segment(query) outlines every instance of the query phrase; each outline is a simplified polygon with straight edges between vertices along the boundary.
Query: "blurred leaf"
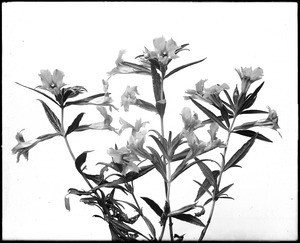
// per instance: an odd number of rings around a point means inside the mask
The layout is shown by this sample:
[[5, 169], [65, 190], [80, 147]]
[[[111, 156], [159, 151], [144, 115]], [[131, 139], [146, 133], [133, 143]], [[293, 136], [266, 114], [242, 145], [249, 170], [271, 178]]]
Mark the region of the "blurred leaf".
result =
[[65, 207], [69, 212], [70, 210], [70, 201], [68, 193], [65, 197]]
[[161, 116], [159, 117], [163, 117], [165, 112], [166, 104], [166, 100], [164, 99], [160, 99], [162, 100], [158, 100], [156, 103], [156, 110], [157, 110], [159, 115]]
[[156, 107], [152, 104], [150, 103], [140, 99], [136, 99], [135, 105], [143, 109], [157, 113], [158, 113], [158, 111]]
[[270, 112], [266, 111], [265, 111], [253, 109], [248, 109], [250, 110], [245, 110], [240, 113], [241, 114], [257, 114], [262, 113], [266, 114]]
[[161, 78], [156, 69], [156, 68], [154, 60], [152, 60], [151, 63], [151, 73], [152, 77], [153, 89], [155, 100], [156, 102], [160, 100], [165, 97], [161, 97]]
[[73, 98], [84, 92], [88, 92], [87, 91], [83, 86], [72, 86], [74, 87], [70, 87], [64, 88], [62, 90], [63, 95], [62, 102], [63, 100], [62, 104], [63, 103], [69, 98]]
[[146, 197], [141, 197], [151, 208], [160, 218], [163, 213], [163, 210], [160, 208], [158, 204], [151, 199]]
[[235, 133], [245, 136], [249, 137], [253, 137], [256, 133], [257, 134], [256, 139], [258, 139], [264, 141], [273, 143], [272, 142], [272, 141], [266, 137], [259, 133], [257, 133], [251, 130], [240, 130], [236, 131], [232, 131]]
[[254, 143], [257, 136], [257, 133], [255, 133], [254, 136], [253, 136], [235, 153], [225, 165], [224, 170], [225, 171], [231, 167], [236, 165], [241, 159], [243, 159], [246, 154], [247, 154]]
[[78, 190], [74, 188], [70, 188], [68, 191], [69, 194], [72, 194], [80, 196], [85, 195], [90, 195], [91, 193], [91, 192], [80, 190]]
[[172, 216], [172, 217], [186, 222], [197, 225], [198, 226], [205, 227], [205, 224], [198, 218], [192, 215], [188, 214], [179, 214], [181, 215]]
[[79, 114], [74, 120], [70, 126], [69, 126], [65, 135], [66, 136], [76, 130], [79, 126], [79, 124], [84, 114], [84, 112], [83, 112]]
[[51, 133], [53, 134], [48, 134], [42, 135], [36, 138], [41, 140], [42, 140], [42, 141], [50, 139], [56, 136], [60, 136], [62, 134], [58, 133]]
[[190, 148], [187, 148], [185, 149], [179, 153], [174, 155], [173, 154], [172, 161], [176, 161], [181, 160], [185, 158], [186, 158], [186, 157], [190, 150]]
[[156, 239], [156, 232], [155, 228], [151, 222], [146, 216], [142, 215], [143, 220], [144, 220], [148, 227], [154, 239], [155, 241]]
[[206, 108], [197, 102], [192, 98], [190, 98], [195, 105], [202, 111], [211, 119], [220, 125], [220, 126], [226, 130], [228, 130], [228, 129], [221, 121], [216, 115]]
[[223, 105], [221, 105], [220, 112], [221, 110], [221, 114], [228, 128], [230, 127], [229, 118], [228, 112], [225, 106]]
[[42, 92], [38, 90], [28, 87], [17, 82], [15, 83], [21, 86], [36, 92], [44, 96], [53, 102], [57, 105], [60, 106], [54, 99]]
[[59, 120], [53, 111], [48, 107], [46, 103], [41, 100], [38, 99], [42, 104], [48, 119], [49, 120], [51, 124], [58, 133], [61, 134], [62, 128], [61, 129], [61, 124]]
[[175, 73], [179, 71], [180, 71], [180, 70], [193, 65], [201, 62], [205, 60], [207, 58], [202, 59], [194, 62], [193, 62], [183, 65], [174, 69], [167, 74], [166, 75], [164, 78], [165, 78], [165, 79], [169, 77]]
[[213, 200], [214, 199], [210, 198], [202, 205], [205, 206]]
[[84, 105], [88, 104], [88, 102], [96, 98], [101, 97], [105, 95], [105, 93], [100, 93], [98, 94], [97, 94], [81, 99], [74, 101], [66, 102], [64, 106], [65, 107], [72, 105]]

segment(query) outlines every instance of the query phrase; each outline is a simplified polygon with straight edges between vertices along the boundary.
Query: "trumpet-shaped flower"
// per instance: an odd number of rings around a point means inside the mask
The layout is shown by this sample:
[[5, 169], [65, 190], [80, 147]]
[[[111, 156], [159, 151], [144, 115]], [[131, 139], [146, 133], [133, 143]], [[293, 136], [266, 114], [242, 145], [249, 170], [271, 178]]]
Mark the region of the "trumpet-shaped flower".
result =
[[41, 70], [39, 75], [41, 79], [42, 83], [42, 86], [38, 86], [38, 88], [44, 89], [47, 90], [56, 96], [57, 95], [60, 93], [60, 89], [65, 85], [63, 82], [64, 73], [61, 71], [57, 69], [55, 69], [52, 75], [49, 70]]
[[126, 90], [125, 91], [121, 97], [121, 106], [124, 106], [124, 110], [127, 111], [129, 111], [129, 107], [130, 105], [134, 105], [136, 103], [137, 97], [136, 99], [136, 94], [140, 95], [139, 94], [137, 88], [137, 86], [132, 86], [134, 87], [127, 86]]
[[25, 142], [24, 138], [21, 132], [23, 131], [21, 131], [16, 134], [16, 138], [18, 142], [18, 143], [14, 148], [13, 146], [12, 152], [13, 154], [17, 154], [17, 161], [18, 163], [21, 155], [23, 155], [24, 156], [26, 160], [28, 160], [29, 150], [32, 148], [41, 141], [40, 139], [36, 139]]
[[111, 126], [111, 124], [113, 120], [112, 116], [110, 116], [107, 112], [106, 108], [102, 106], [97, 106], [97, 109], [104, 118], [104, 121], [102, 122], [94, 123], [90, 125], [89, 124], [89, 128], [97, 130], [105, 130], [105, 129], [113, 131], [117, 133], [115, 128]]
[[125, 50], [120, 50], [119, 53], [118, 57], [115, 62], [116, 66], [116, 67], [111, 70], [111, 71], [107, 73], [110, 77], [116, 74], [133, 74], [131, 73], [140, 74], [151, 75], [151, 72], [149, 68], [149, 65], [144, 63], [140, 65], [129, 62], [123, 60], [123, 56], [125, 52]]
[[134, 126], [128, 122], [121, 118], [120, 119], [119, 121], [122, 126], [119, 131], [119, 134], [121, 134], [125, 129], [130, 128], [132, 129], [132, 135], [133, 135], [138, 132], [139, 132], [141, 128], [145, 126], [145, 125], [150, 122], [142, 122], [142, 120], [140, 119], [136, 120], [135, 124]]
[[253, 70], [252, 71], [252, 67], [248, 68], [242, 68], [242, 66], [240, 70], [236, 69], [235, 69], [240, 77], [242, 83], [241, 86], [241, 93], [245, 93], [246, 94], [251, 84], [256, 81], [262, 78], [263, 74], [263, 69], [262, 69], [259, 67], [258, 67]]
[[276, 111], [272, 109], [268, 106], [269, 113], [267, 118], [266, 119], [262, 119], [255, 122], [254, 126], [261, 126], [268, 127], [275, 130], [281, 135], [281, 134], [276, 130], [280, 128], [278, 124], [278, 118], [277, 113]]
[[219, 96], [220, 92], [221, 92], [226, 89], [229, 89], [229, 86], [225, 83], [221, 84], [223, 85], [216, 84], [218, 85], [214, 85], [209, 88], [204, 88], [204, 84], [207, 80], [208, 79], [204, 80], [200, 80], [200, 81], [196, 83], [196, 90], [188, 90], [185, 92], [191, 96], [186, 96], [183, 98], [187, 99], [191, 98], [190, 97], [194, 99], [200, 99], [213, 105], [220, 107], [221, 103], [220, 97]]
[[112, 157], [114, 163], [121, 164], [123, 169], [122, 172], [122, 174], [126, 174], [130, 170], [135, 172], [138, 173], [140, 169], [135, 163], [132, 162], [136, 161], [140, 161], [138, 157], [127, 148], [125, 147], [123, 147], [119, 149], [114, 149], [112, 148], [108, 149], [107, 153]]
[[156, 38], [153, 40], [153, 44], [155, 49], [155, 51], [149, 51], [146, 47], [145, 49], [143, 57], [147, 60], [148, 59], [154, 59], [158, 60], [161, 64], [166, 65], [173, 59], [178, 58], [177, 52], [178, 53], [183, 48], [182, 46], [178, 46], [174, 40], [171, 38], [167, 42], [163, 36], [162, 37]]
[[192, 116], [191, 109], [187, 107], [184, 107], [181, 114], [184, 125], [184, 129], [188, 131], [193, 131], [200, 127], [204, 126], [200, 120], [199, 121], [198, 116], [195, 112]]

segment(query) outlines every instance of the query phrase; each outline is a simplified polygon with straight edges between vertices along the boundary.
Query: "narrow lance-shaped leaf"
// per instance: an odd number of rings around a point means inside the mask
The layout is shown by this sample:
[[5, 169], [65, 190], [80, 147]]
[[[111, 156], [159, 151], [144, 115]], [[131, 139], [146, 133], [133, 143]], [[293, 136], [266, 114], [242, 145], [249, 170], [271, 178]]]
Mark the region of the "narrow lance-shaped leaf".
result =
[[144, 220], [148, 227], [150, 231], [151, 232], [154, 239], [155, 241], [156, 239], [156, 232], [155, 228], [151, 222], [146, 216], [142, 215], [143, 220]]
[[82, 172], [81, 167], [86, 160], [87, 154], [88, 152], [92, 152], [90, 151], [86, 151], [84, 152], [77, 157], [75, 161], [75, 166], [79, 173], [82, 174]]
[[[233, 131], [234, 133], [249, 137], [253, 137], [256, 133], [257, 132], [255, 132], [251, 130], [236, 130], [238, 131]], [[272, 144], [272, 141], [266, 137], [259, 133], [258, 132], [256, 138], [257, 139], [268, 142], [271, 142]]]
[[216, 188], [216, 181], [212, 172], [209, 167], [200, 160], [198, 161], [197, 159], [197, 163], [205, 177], [206, 177], [211, 185], [215, 188]]
[[205, 227], [205, 224], [198, 218], [192, 215], [188, 214], [179, 214], [181, 215], [172, 216], [172, 217], [180, 220], [183, 221], [193, 224], [203, 227]]
[[222, 116], [228, 128], [230, 127], [229, 118], [228, 112], [225, 106], [223, 104], [220, 109], [221, 113]]
[[167, 74], [166, 73], [165, 79], [169, 77], [175, 73], [179, 71], [180, 71], [180, 70], [193, 65], [201, 62], [205, 60], [207, 58], [202, 59], [194, 62], [193, 62], [183, 65], [174, 69]]
[[57, 132], [61, 134], [62, 129], [61, 128], [61, 124], [59, 120], [55, 114], [47, 105], [44, 101], [38, 99], [42, 104], [48, 119], [49, 120], [51, 124]]
[[268, 111], [264, 111], [255, 109], [248, 109], [250, 110], [245, 110], [240, 113], [241, 114], [261, 114], [259, 113], [264, 114], [270, 113]]
[[234, 104], [227, 90], [223, 89], [225, 90], [223, 90], [230, 104], [230, 107], [233, 111], [234, 109]]
[[151, 208], [160, 218], [163, 213], [163, 210], [160, 208], [158, 204], [151, 199], [147, 197], [141, 197]]
[[217, 193], [216, 197], [219, 197], [227, 191], [229, 190], [229, 187], [230, 189], [232, 185], [233, 187], [233, 183], [223, 188]]
[[70, 126], [69, 126], [65, 135], [66, 136], [76, 130], [79, 126], [79, 124], [84, 114], [84, 112], [83, 112], [79, 114], [74, 120]]
[[66, 107], [70, 105], [86, 105], [90, 103], [88, 102], [96, 98], [101, 97], [105, 95], [105, 93], [98, 93], [100, 94], [96, 94], [82, 99], [74, 101], [66, 102], [64, 106], [65, 107]]
[[163, 145], [155, 136], [151, 135], [150, 136], [156, 143], [160, 149], [164, 156], [169, 162], [170, 160], [170, 159], [167, 152], [167, 148], [163, 146]]
[[[207, 178], [206, 178], [201, 185], [198, 191], [195, 201], [199, 200], [200, 197], [203, 196], [205, 192], [209, 192], [208, 191], [211, 186], [211, 185]], [[216, 180], [220, 172], [216, 170], [212, 172], [213, 175], [215, 179]]]
[[211, 119], [220, 125], [220, 126], [226, 130], [228, 130], [228, 129], [221, 121], [216, 115], [206, 108], [197, 102], [192, 98], [190, 98], [195, 105], [202, 111]]
[[224, 172], [225, 171], [231, 167], [235, 166], [241, 159], [243, 159], [246, 154], [247, 154], [254, 143], [257, 136], [257, 133], [255, 133], [255, 135], [244, 144], [230, 159], [226, 164], [224, 168]]
[[54, 99], [42, 92], [38, 90], [28, 87], [17, 82], [15, 83], [21, 86], [36, 92], [46, 97], [57, 105], [60, 106]]

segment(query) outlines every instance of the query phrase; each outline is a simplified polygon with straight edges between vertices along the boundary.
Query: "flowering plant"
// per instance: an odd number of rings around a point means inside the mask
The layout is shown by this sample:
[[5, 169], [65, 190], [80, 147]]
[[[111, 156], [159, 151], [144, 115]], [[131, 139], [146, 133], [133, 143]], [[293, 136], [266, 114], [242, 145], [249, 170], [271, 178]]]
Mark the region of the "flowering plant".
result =
[[[42, 85], [32, 88], [19, 84], [24, 87], [40, 94], [59, 107], [61, 111], [60, 120], [44, 100], [40, 101], [55, 132], [42, 135], [33, 140], [25, 141], [21, 131], [17, 133], [16, 138], [18, 143], [11, 151], [17, 155], [17, 162], [22, 154], [28, 160], [29, 151], [39, 143], [57, 136], [62, 137], [73, 159], [77, 170], [89, 187], [86, 191], [70, 188], [65, 198], [65, 208], [70, 211], [70, 195], [76, 195], [81, 197], [80, 202], [99, 208], [99, 213], [94, 216], [107, 222], [111, 235], [111, 240], [163, 240], [167, 223], [169, 228], [169, 240], [174, 241], [180, 241], [184, 240], [185, 235], [177, 234], [173, 228], [173, 218], [199, 227], [199, 240], [204, 239], [212, 218], [216, 202], [220, 199], [234, 199], [227, 194], [233, 184], [221, 186], [222, 175], [228, 170], [235, 167], [241, 167], [239, 163], [249, 151], [257, 139], [267, 142], [273, 141], [251, 128], [258, 127], [264, 127], [279, 130], [277, 112], [268, 106], [268, 111], [251, 109], [264, 83], [259, 84], [253, 92], [249, 92], [253, 83], [261, 79], [263, 75], [263, 69], [242, 68], [236, 70], [241, 80], [241, 90], [237, 84], [231, 96], [229, 92], [230, 86], [225, 83], [206, 87], [207, 80], [201, 80], [196, 83], [195, 89], [188, 89], [184, 98], [187, 102], [191, 102], [206, 116], [206, 120], [200, 120], [197, 113], [192, 113], [191, 108], [185, 107], [181, 110], [183, 126], [178, 134], [174, 135], [171, 130], [166, 136], [164, 115], [168, 104], [164, 88], [165, 81], [176, 73], [205, 60], [205, 58], [180, 66], [170, 71], [168, 69], [171, 61], [179, 57], [178, 53], [187, 49], [188, 44], [179, 45], [172, 39], [166, 41], [164, 37], [153, 39], [154, 51], [149, 51], [146, 47], [143, 54], [137, 56], [138, 63], [123, 61], [124, 51], [120, 51], [115, 67], [108, 74], [108, 78], [102, 81], [103, 91], [80, 99], [76, 98], [88, 91], [82, 86], [68, 86], [63, 82], [64, 74], [61, 70], [56, 70], [52, 73], [48, 70], [41, 70], [40, 75]], [[121, 105], [126, 112], [130, 112], [130, 106], [134, 105], [153, 113], [155, 118], [160, 119], [160, 131], [146, 128], [149, 124], [141, 119], [136, 120], [134, 125], [120, 118], [120, 129], [112, 126], [113, 118], [110, 113], [118, 108], [114, 105], [109, 88], [109, 80], [116, 74], [133, 74], [149, 76], [152, 82], [155, 102], [149, 102], [139, 98], [138, 86], [127, 87], [121, 98]], [[111, 161], [98, 163], [101, 167], [97, 173], [91, 174], [85, 171], [87, 156], [91, 151], [84, 151], [78, 156], [74, 155], [69, 142], [69, 134], [89, 130], [108, 130], [121, 136], [125, 129], [131, 130], [130, 136], [126, 144], [120, 147], [111, 145], [107, 147], [107, 154], [111, 157]], [[171, 199], [171, 185], [181, 174], [186, 173], [190, 167], [199, 167], [204, 178], [202, 182], [193, 180], [199, 187], [195, 194], [195, 199], [179, 208], [173, 209]], [[164, 205], [159, 205], [154, 198], [140, 197], [136, 195], [134, 182], [138, 183], [140, 178], [146, 176], [152, 170], [156, 171], [162, 179], [165, 190]], [[64, 122], [66, 108], [70, 106], [83, 106], [93, 104], [103, 117], [103, 121], [90, 124], [80, 124], [85, 112], [79, 113], [66, 130]], [[231, 134], [248, 137], [248, 141], [238, 148], [234, 154], [229, 158], [227, 153]], [[256, 115], [267, 114], [266, 118], [247, 122], [236, 125], [236, 118], [245, 114]], [[157, 216], [157, 220], [160, 224], [159, 228], [155, 227], [155, 223], [146, 216], [142, 208], [141, 203], [148, 205]], [[207, 126], [210, 139], [206, 141], [201, 141], [196, 133]], [[148, 228], [148, 232], [142, 233], [133, 226], [142, 219]], [[218, 161], [207, 157], [210, 150], [221, 150], [221, 156]], [[221, 128], [226, 134], [224, 139], [218, 138], [217, 133]], [[124, 193], [128, 200], [120, 199], [117, 195], [117, 191]], [[128, 207], [134, 210], [135, 214], [129, 217]], [[204, 201], [206, 193], [209, 197]]]

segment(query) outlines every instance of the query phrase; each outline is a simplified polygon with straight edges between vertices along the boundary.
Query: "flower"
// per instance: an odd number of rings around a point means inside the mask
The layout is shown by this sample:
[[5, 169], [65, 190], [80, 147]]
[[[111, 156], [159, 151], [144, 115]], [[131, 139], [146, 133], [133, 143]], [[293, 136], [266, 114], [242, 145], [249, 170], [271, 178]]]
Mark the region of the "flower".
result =
[[273, 129], [278, 132], [281, 137], [281, 134], [276, 130], [281, 128], [279, 127], [278, 123], [278, 119], [277, 112], [269, 107], [268, 105], [267, 107], [269, 111], [268, 117], [266, 119], [262, 119], [255, 122], [253, 126], [261, 126], [268, 127], [272, 129]]
[[242, 68], [241, 66], [241, 70], [235, 69], [240, 77], [241, 81], [242, 81], [241, 88], [241, 93], [245, 93], [246, 94], [251, 84], [256, 81], [262, 78], [263, 74], [263, 69], [262, 69], [259, 67], [258, 67], [253, 70], [252, 71], [252, 67], [248, 68]]
[[124, 110], [127, 111], [129, 111], [129, 105], [131, 105], [135, 104], [136, 100], [137, 100], [136, 95], [137, 94], [139, 95], [137, 88], [137, 86], [132, 86], [134, 87], [127, 86], [126, 90], [125, 91], [121, 97], [121, 106], [124, 106]]
[[204, 88], [204, 84], [207, 80], [208, 79], [203, 80], [201, 79], [200, 81], [196, 83], [196, 90], [188, 90], [185, 92], [191, 96], [186, 96], [183, 98], [187, 99], [191, 98], [190, 97], [194, 99], [200, 99], [213, 105], [220, 107], [221, 103], [220, 97], [219, 96], [220, 92], [221, 92], [226, 89], [229, 89], [229, 86], [225, 83], [221, 84], [223, 85], [216, 84], [218, 85], [214, 85], [209, 88]]
[[133, 73], [140, 74], [151, 75], [151, 72], [148, 64], [142, 63], [141, 65], [128, 62], [124, 61], [122, 57], [126, 51], [124, 50], [120, 50], [119, 53], [118, 57], [115, 62], [116, 66], [116, 67], [111, 70], [111, 71], [107, 73], [110, 77], [116, 74], [129, 74]]
[[49, 70], [41, 70], [39, 75], [41, 79], [42, 83], [42, 86], [38, 86], [38, 88], [44, 89], [47, 90], [56, 96], [57, 95], [60, 93], [60, 89], [65, 85], [62, 80], [63, 80], [64, 74], [63, 72], [57, 69], [55, 69], [52, 75]]
[[122, 148], [118, 149], [109, 148], [107, 152], [112, 158], [114, 163], [121, 164], [123, 168], [122, 173], [124, 175], [130, 170], [135, 172], [138, 173], [140, 169], [137, 165], [132, 162], [136, 161], [140, 161], [138, 157], [127, 148], [125, 147], [120, 147]]
[[161, 64], [166, 65], [173, 59], [178, 58], [177, 52], [178, 53], [182, 48], [182, 46], [177, 46], [176, 42], [171, 38], [167, 42], [163, 36], [162, 37], [156, 38], [153, 40], [153, 44], [155, 49], [155, 51], [149, 51], [146, 47], [145, 49], [143, 57], [146, 59], [157, 59]]
[[142, 122], [142, 120], [140, 119], [136, 120], [135, 124], [134, 126], [128, 122], [121, 118], [120, 117], [119, 121], [122, 126], [120, 130], [119, 131], [119, 136], [125, 129], [130, 128], [132, 128], [132, 135], [133, 135], [138, 132], [141, 131], [139, 130], [147, 124], [145, 123], [150, 123], [148, 122]]
[[104, 121], [102, 122], [94, 123], [90, 125], [89, 124], [89, 128], [97, 130], [105, 130], [105, 129], [113, 131], [117, 133], [115, 128], [111, 126], [111, 123], [113, 119], [107, 112], [106, 108], [102, 106], [96, 106], [97, 109], [104, 118]]
[[200, 120], [199, 121], [198, 116], [195, 112], [193, 116], [190, 108], [186, 107], [184, 107], [181, 114], [184, 125], [184, 129], [188, 131], [193, 131], [200, 127], [204, 126]]
[[14, 148], [13, 146], [12, 152], [13, 154], [17, 154], [17, 162], [19, 162], [19, 159], [22, 154], [24, 156], [26, 160], [28, 160], [29, 150], [35, 146], [35, 145], [41, 141], [40, 139], [36, 139], [29, 141], [25, 142], [24, 138], [21, 132], [23, 131], [21, 131], [16, 134], [16, 138], [18, 142], [18, 143]]

